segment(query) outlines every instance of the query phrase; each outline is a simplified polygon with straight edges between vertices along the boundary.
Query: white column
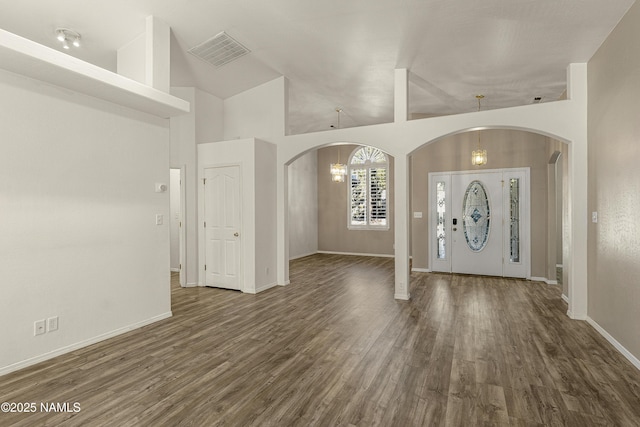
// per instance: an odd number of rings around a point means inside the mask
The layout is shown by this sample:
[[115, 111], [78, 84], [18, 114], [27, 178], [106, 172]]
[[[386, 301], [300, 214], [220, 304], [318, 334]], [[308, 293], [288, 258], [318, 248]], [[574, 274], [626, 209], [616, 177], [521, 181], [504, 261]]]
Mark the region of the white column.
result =
[[570, 251], [566, 261], [569, 279], [568, 287], [569, 291], [569, 303], [568, 316], [574, 319], [587, 319], [588, 299], [587, 265], [588, 257], [587, 239], [588, 231], [588, 193], [587, 184], [588, 180], [587, 171], [588, 167], [587, 126], [587, 64], [571, 64], [568, 69], [568, 99], [576, 104], [577, 117], [573, 118], [578, 124], [579, 133], [569, 146], [569, 171], [568, 175], [569, 187], [569, 218], [570, 224], [565, 225], [570, 229], [569, 243]]
[[394, 237], [395, 257], [395, 299], [406, 300], [410, 299], [409, 284], [410, 277], [409, 264], [409, 194], [410, 189], [409, 182], [409, 167], [408, 156], [404, 155], [394, 158], [394, 217], [395, 225], [394, 229], [395, 233]]
[[279, 157], [277, 163], [277, 231], [277, 285], [284, 286], [289, 284], [289, 239], [288, 216], [289, 211], [288, 206], [288, 166], [281, 163]]
[[408, 73], [407, 69], [396, 69], [394, 77], [394, 123], [406, 122], [408, 118]]
[[146, 17], [146, 33], [145, 66], [145, 81], [147, 85], [164, 92], [169, 93], [170, 89], [170, 27], [166, 24], [153, 16]]

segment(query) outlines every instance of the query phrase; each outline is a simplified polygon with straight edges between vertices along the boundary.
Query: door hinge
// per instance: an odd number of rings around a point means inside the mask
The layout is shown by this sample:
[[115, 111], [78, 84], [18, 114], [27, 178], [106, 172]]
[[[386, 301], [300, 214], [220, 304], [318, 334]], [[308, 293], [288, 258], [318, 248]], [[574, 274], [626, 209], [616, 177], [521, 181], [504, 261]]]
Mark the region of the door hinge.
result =
[[179, 270], [182, 270], [182, 266], [180, 262], [179, 266]]
[[206, 228], [206, 220], [204, 223], [204, 227]]
[[203, 178], [203, 185], [206, 185], [206, 178]]
[[180, 229], [182, 227], [182, 223], [180, 220], [179, 225]]
[[204, 266], [204, 269], [206, 272], [207, 268], [206, 263]]

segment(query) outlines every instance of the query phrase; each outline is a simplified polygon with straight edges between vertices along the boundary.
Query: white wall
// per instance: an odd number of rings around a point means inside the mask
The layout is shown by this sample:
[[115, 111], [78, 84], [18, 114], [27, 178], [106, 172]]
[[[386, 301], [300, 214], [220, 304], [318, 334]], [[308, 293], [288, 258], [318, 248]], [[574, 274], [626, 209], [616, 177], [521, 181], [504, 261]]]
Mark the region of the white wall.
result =
[[[201, 180], [204, 168], [208, 167], [240, 165], [242, 199], [241, 208], [242, 228], [241, 232], [242, 270], [242, 278], [241, 291], [248, 293], [256, 293], [275, 285], [276, 263], [276, 169], [275, 165], [276, 153], [275, 146], [249, 137], [248, 139], [218, 142], [198, 145], [198, 171], [199, 213], [202, 218], [204, 207], [204, 195]], [[199, 267], [200, 277], [204, 279], [204, 258], [205, 250], [203, 228], [200, 228], [199, 248], [200, 258]]]
[[224, 103], [224, 140], [230, 140], [248, 138], [259, 138], [271, 136], [285, 135], [287, 116], [287, 87], [288, 81], [283, 77], [281, 77], [226, 99]]
[[288, 189], [289, 203], [289, 258], [293, 259], [316, 253], [318, 249], [318, 182], [317, 151], [314, 150], [296, 159], [289, 167], [288, 179], [289, 183]]
[[145, 20], [145, 31], [128, 43], [117, 50], [117, 73], [167, 93], [170, 91], [170, 26], [153, 16], [148, 16]]
[[184, 286], [197, 286], [198, 280], [197, 203], [197, 169], [195, 110], [196, 88], [177, 88], [173, 87], [170, 91], [172, 95], [179, 97], [191, 103], [191, 111], [187, 114], [170, 118], [171, 145], [170, 152], [170, 167], [175, 168], [185, 167], [185, 187], [186, 191], [185, 200], [186, 205], [182, 215], [185, 238], [185, 265], [183, 265], [183, 274], [186, 283], [180, 283]]
[[171, 118], [171, 146], [170, 163], [172, 168], [179, 168], [185, 165], [186, 193], [186, 203], [185, 210], [182, 214], [183, 226], [185, 230], [185, 263], [183, 267], [186, 280], [185, 286], [195, 286], [199, 283], [198, 262], [198, 213], [197, 168], [197, 144], [212, 141], [220, 140], [222, 136], [223, 119], [222, 115], [223, 101], [212, 95], [192, 87], [174, 87], [170, 89], [172, 95], [179, 97], [192, 103], [190, 113]]
[[[169, 259], [169, 230], [167, 224], [155, 226], [155, 214], [169, 215], [169, 193], [154, 193], [154, 183], [169, 181], [169, 122], [103, 101], [9, 73], [0, 70], [0, 268], [2, 275], [0, 286], [0, 336], [0, 374], [159, 319], [170, 316]], [[34, 337], [34, 321], [59, 315], [59, 330]]]
[[144, 84], [146, 79], [146, 63], [145, 59], [146, 41], [145, 33], [143, 33], [117, 50], [117, 73], [124, 76]]
[[192, 106], [195, 116], [195, 132], [196, 144], [220, 141], [224, 140], [224, 126], [223, 115], [224, 105], [223, 100], [215, 96], [195, 88], [195, 102]]
[[170, 195], [170, 217], [169, 221], [170, 227], [170, 265], [171, 271], [179, 271], [180, 264], [179, 239], [179, 234], [181, 218], [180, 199], [180, 169], [170, 169], [170, 183], [169, 187]]
[[257, 139], [254, 146], [255, 184], [255, 205], [254, 209], [255, 221], [255, 291], [259, 292], [276, 285], [276, 257], [277, 249], [276, 245], [277, 237], [276, 230], [277, 226], [276, 209], [276, 146]]

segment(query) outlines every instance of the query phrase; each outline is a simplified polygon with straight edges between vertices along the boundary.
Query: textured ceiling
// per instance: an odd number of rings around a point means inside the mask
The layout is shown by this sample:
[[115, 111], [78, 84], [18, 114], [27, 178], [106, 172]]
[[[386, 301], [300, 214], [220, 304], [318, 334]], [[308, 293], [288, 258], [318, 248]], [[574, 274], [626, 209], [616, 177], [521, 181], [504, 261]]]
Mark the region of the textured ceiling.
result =
[[[69, 27], [83, 34], [83, 46], [69, 53], [84, 60], [115, 71], [116, 50], [143, 32], [146, 17], [153, 14], [172, 27], [172, 86], [196, 86], [221, 98], [225, 98], [283, 75], [290, 80], [290, 125], [292, 134], [328, 129], [336, 120], [335, 107], [342, 107], [341, 125], [345, 128], [393, 121], [393, 70], [401, 67], [410, 69], [410, 113], [418, 117], [474, 111], [477, 107], [475, 94], [484, 94], [483, 109], [529, 104], [539, 95], [543, 102], [557, 99], [565, 89], [567, 65], [573, 62], [587, 62], [632, 4], [633, 0], [290, 0], [116, 0], [98, 2], [75, 0], [28, 0], [14, 1], [0, 0], [0, 27], [45, 45], [61, 49], [53, 34], [56, 27]], [[213, 67], [189, 55], [187, 50], [221, 32], [225, 31], [251, 50], [250, 54], [220, 68]]]

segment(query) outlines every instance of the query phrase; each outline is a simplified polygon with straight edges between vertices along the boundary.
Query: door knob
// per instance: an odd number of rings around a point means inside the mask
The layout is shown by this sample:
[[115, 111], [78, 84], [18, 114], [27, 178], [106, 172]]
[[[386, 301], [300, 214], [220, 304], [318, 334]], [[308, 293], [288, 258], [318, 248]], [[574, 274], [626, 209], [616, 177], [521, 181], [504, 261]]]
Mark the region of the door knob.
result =
[[238, 231], [237, 233], [236, 231], [234, 234], [235, 237], [238, 237], [239, 235]]
[[457, 231], [457, 227], [456, 229], [454, 226], [453, 231]]

